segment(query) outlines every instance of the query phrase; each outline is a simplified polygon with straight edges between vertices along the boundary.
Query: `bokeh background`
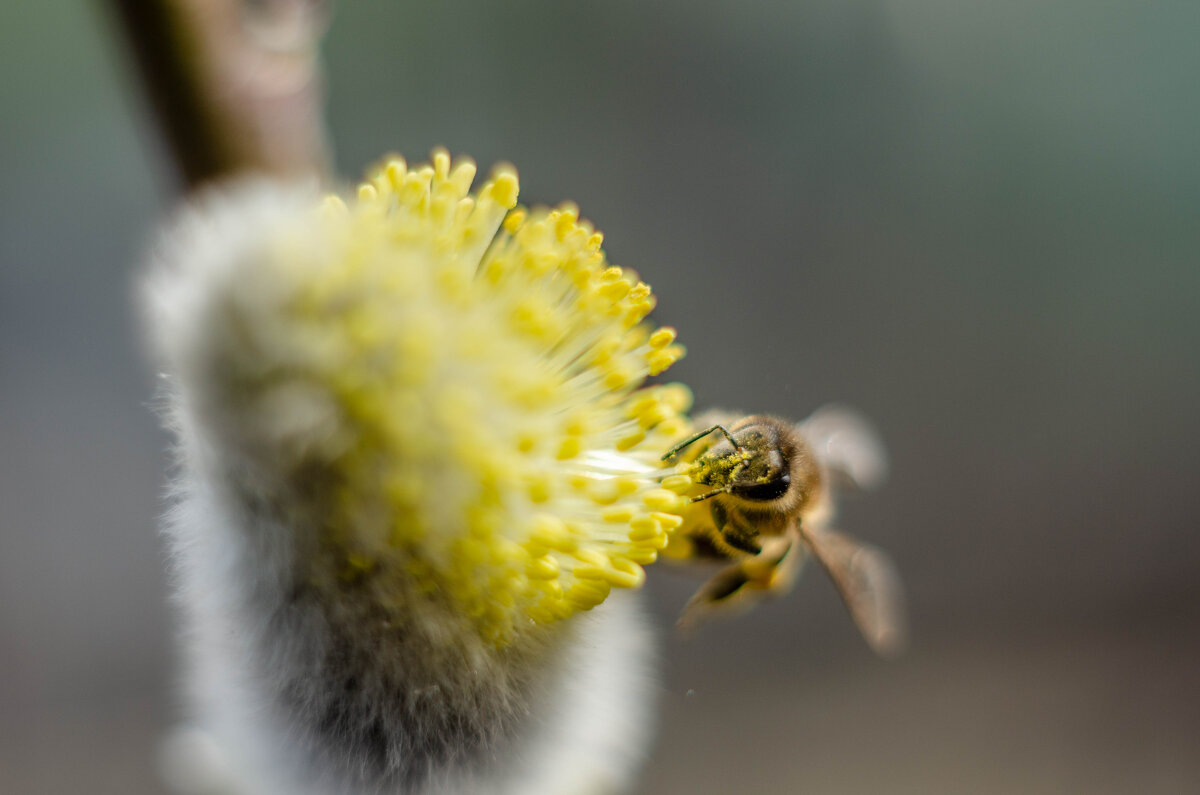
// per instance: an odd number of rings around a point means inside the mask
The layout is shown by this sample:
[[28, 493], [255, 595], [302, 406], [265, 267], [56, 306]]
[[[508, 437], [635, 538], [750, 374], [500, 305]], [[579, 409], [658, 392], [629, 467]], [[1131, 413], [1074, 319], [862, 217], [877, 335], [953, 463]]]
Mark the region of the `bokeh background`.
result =
[[[1190, 0], [965, 0], [874, 0], [375, 3], [341, 3], [327, 41], [329, 116], [341, 171], [350, 177], [387, 149], [420, 157], [434, 145], [519, 166], [526, 200], [574, 199], [605, 233], [612, 260], [638, 270], [660, 294], [659, 321], [677, 326], [691, 353], [671, 374], [692, 384], [699, 404], [802, 416], [832, 398], [856, 405], [877, 421], [893, 453], [893, 478], [883, 491], [846, 504], [840, 526], [893, 552], [909, 586], [914, 642], [898, 662], [876, 661], [858, 638], [825, 577], [814, 568], [789, 597], [684, 642], [667, 631], [696, 581], [656, 566], [646, 598], [663, 633], [662, 730], [647, 767], [642, 793], [1196, 792], [1200, 787], [1200, 340], [1200, 6]], [[172, 627], [154, 518], [160, 510], [165, 441], [149, 409], [155, 379], [141, 357], [131, 286], [149, 229], [173, 197], [169, 168], [103, 5], [56, 0], [3, 4], [0, 30], [0, 793], [159, 793], [154, 745], [174, 717]]]

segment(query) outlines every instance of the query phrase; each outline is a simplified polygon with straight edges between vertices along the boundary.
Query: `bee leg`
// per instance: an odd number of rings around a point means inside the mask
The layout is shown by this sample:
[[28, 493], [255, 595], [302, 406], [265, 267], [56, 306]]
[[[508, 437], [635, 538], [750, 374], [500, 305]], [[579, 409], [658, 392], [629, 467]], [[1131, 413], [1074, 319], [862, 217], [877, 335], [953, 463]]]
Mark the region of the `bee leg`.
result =
[[764, 551], [757, 528], [746, 520], [736, 508], [731, 511], [721, 501], [713, 503], [710, 510], [718, 541], [733, 550], [730, 557], [735, 559], [743, 555], [758, 556]]
[[687, 629], [721, 613], [731, 614], [748, 609], [764, 599], [787, 591], [793, 582], [803, 556], [802, 549], [790, 536], [774, 537], [765, 544], [761, 553], [729, 565], [719, 571], [696, 592], [685, 606], [677, 625], [682, 629]]
[[701, 502], [721, 494], [729, 493], [730, 489], [729, 487], [724, 487], [726, 488], [717, 489], [702, 495], [696, 496], [691, 498], [691, 502]]
[[733, 564], [722, 569], [702, 586], [691, 598], [685, 606], [677, 622], [677, 627], [681, 630], [688, 630], [721, 612], [732, 613], [747, 609], [758, 600], [751, 594], [753, 587], [741, 564]]

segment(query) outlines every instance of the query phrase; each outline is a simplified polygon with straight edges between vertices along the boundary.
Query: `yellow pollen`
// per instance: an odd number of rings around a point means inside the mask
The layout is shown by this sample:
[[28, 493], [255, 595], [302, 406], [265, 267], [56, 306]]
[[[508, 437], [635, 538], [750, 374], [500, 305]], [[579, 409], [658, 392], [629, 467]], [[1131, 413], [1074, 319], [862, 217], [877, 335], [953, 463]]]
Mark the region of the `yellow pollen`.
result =
[[629, 524], [635, 515], [634, 509], [626, 506], [606, 509], [601, 515], [604, 521], [614, 523]]
[[692, 405], [693, 397], [691, 391], [684, 385], [679, 383], [665, 384], [659, 389], [658, 394], [663, 402], [675, 412], [680, 413], [688, 411]]
[[671, 474], [673, 475], [662, 479], [662, 488], [669, 489], [677, 494], [688, 494], [694, 483], [686, 474]]
[[616, 478], [616, 488], [618, 493], [622, 496], [628, 496], [636, 493], [643, 488], [643, 482], [628, 476]]
[[632, 541], [642, 541], [655, 538], [663, 534], [663, 529], [658, 521], [647, 515], [639, 516], [630, 522], [631, 530], [628, 537]]
[[566, 525], [562, 520], [550, 515], [542, 514], [535, 519], [530, 534], [531, 540], [549, 549], [565, 552], [575, 551], [577, 545]]
[[519, 185], [515, 168], [501, 165], [475, 190], [476, 163], [438, 149], [424, 165], [389, 156], [347, 197], [332, 196], [268, 250], [289, 297], [271, 327], [271, 338], [299, 341], [276, 365], [328, 400], [341, 445], [330, 481], [337, 484], [323, 542], [334, 551], [331, 575], [350, 579], [391, 578], [412, 584], [408, 592], [449, 602], [482, 639], [500, 646], [601, 603], [613, 588], [638, 588], [652, 564], [684, 523], [693, 481], [661, 460], [664, 453], [690, 430], [691, 393], [682, 385], [643, 386], [646, 375], [659, 373], [685, 353], [673, 330], [644, 322], [656, 299], [636, 273], [608, 263], [602, 237], [570, 202], [553, 209], [518, 207]]
[[655, 520], [664, 530], [669, 531], [675, 530], [682, 526], [684, 521], [683, 517], [676, 513], [671, 513], [656, 511], [648, 515]]
[[643, 503], [652, 510], [667, 513], [682, 513], [689, 501], [674, 492], [664, 489], [655, 489], [646, 493], [643, 497]]
[[689, 431], [691, 426], [689, 422], [678, 415], [665, 420], [656, 429], [665, 439], [676, 439], [686, 435]]
[[527, 216], [526, 212], [520, 208], [516, 208], [510, 212], [503, 222], [503, 229], [510, 234], [515, 234], [521, 227]]
[[561, 443], [556, 457], [559, 460], [568, 460], [576, 457], [582, 452], [583, 444], [580, 438], [570, 437], [564, 439]]
[[549, 556], [545, 556], [536, 559], [531, 563], [527, 569], [529, 577], [540, 580], [556, 580], [559, 576], [561, 570], [555, 558]]
[[633, 562], [645, 566], [656, 562], [658, 554], [658, 550], [653, 548], [635, 547], [626, 553], [626, 557]]
[[549, 479], [543, 478], [539, 478], [530, 482], [528, 486], [528, 492], [529, 498], [533, 503], [538, 504], [547, 502], [550, 498], [553, 492], [553, 488]]
[[677, 335], [674, 328], [668, 327], [662, 327], [649, 336], [649, 343], [652, 348], [663, 348], [675, 341]]
[[622, 451], [628, 451], [639, 445], [646, 438], [643, 432], [639, 431], [619, 439], [616, 445], [617, 450]]

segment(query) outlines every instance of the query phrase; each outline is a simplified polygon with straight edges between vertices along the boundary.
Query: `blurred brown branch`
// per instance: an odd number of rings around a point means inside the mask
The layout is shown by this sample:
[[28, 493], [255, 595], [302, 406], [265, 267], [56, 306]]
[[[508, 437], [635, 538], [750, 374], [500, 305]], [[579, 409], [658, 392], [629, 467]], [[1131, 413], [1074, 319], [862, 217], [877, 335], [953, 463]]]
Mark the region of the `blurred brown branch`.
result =
[[326, 4], [317, 0], [109, 0], [126, 32], [146, 88], [181, 173], [188, 187], [236, 172], [266, 172], [279, 175], [324, 174], [329, 167], [323, 120], [318, 43], [325, 26]]

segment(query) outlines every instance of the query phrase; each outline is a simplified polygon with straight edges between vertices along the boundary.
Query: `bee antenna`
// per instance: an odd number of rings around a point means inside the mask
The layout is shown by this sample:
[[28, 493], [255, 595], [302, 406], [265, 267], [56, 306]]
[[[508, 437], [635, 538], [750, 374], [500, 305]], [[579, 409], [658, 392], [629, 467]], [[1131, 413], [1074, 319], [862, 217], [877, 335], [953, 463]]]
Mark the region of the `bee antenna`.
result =
[[710, 427], [705, 430], [685, 439], [674, 446], [663, 455], [661, 460], [665, 462], [670, 460], [677, 456], [681, 451], [715, 431], [720, 431], [735, 449], [739, 453], [744, 453], [744, 449], [735, 439], [728, 429], [719, 424]]

